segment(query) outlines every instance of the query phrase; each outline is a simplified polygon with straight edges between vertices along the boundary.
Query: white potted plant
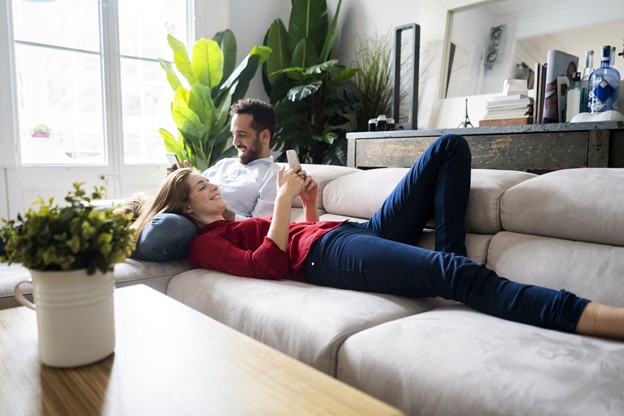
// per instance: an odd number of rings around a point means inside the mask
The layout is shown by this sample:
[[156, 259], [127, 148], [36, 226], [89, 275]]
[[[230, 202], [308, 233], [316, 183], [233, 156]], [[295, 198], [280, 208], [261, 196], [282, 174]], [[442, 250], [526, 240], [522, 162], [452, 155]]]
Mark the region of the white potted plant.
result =
[[49, 137], [51, 133], [51, 129], [47, 125], [40, 123], [39, 122], [31, 131], [31, 137], [36, 138], [49, 138]]
[[[32, 280], [19, 283], [15, 289], [16, 298], [21, 304], [36, 310], [39, 338], [40, 359], [44, 364], [55, 367], [73, 367], [92, 363], [108, 356], [114, 351], [115, 342], [113, 296], [115, 282], [112, 273], [115, 264], [124, 261], [134, 248], [130, 216], [114, 212], [112, 208], [101, 209], [93, 206], [90, 201], [103, 198], [104, 187], [95, 188], [90, 197], [82, 188], [83, 183], [75, 182], [73, 191], [69, 192], [63, 205], [57, 205], [52, 197], [46, 201], [39, 197], [24, 215], [19, 214], [16, 220], [4, 220], [0, 232], [0, 238], [5, 244], [4, 253], [0, 255], [0, 261], [20, 263], [31, 271]], [[25, 284], [33, 284], [34, 305], [22, 295], [20, 287]]]

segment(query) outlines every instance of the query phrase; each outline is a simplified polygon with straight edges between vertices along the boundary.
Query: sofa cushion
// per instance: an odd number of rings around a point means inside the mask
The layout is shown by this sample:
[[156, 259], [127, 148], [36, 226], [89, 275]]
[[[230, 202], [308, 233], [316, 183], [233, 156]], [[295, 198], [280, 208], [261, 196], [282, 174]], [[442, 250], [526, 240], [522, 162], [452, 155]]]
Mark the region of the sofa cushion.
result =
[[329, 213], [367, 219], [371, 217], [382, 204], [408, 170], [404, 168], [382, 168], [362, 171], [336, 179], [327, 185], [323, 191], [324, 209]]
[[537, 177], [537, 175], [531, 173], [507, 170], [483, 169], [473, 169], [471, 177], [471, 188], [469, 201], [467, 210], [466, 227], [469, 232], [484, 234], [494, 234], [502, 229], [500, 214], [500, 201], [506, 191], [518, 184]]
[[500, 232], [493, 237], [488, 249], [487, 266], [502, 276], [524, 283], [543, 285], [556, 290], [563, 289], [569, 290], [579, 296], [588, 298], [594, 301], [624, 307], [624, 247], [596, 244], [507, 232]]
[[[333, 214], [364, 218], [370, 218], [381, 205], [397, 184], [407, 172], [407, 168], [383, 168], [362, 171], [336, 179], [327, 185], [323, 192], [324, 208], [328, 213]], [[535, 174], [524, 172], [501, 170], [473, 169], [471, 177], [471, 192], [467, 210], [466, 227], [468, 232], [483, 234], [493, 234], [502, 229], [499, 211], [499, 202], [502, 195], [506, 190], [524, 181], [534, 178]], [[434, 223], [432, 219], [428, 225], [432, 227]]]
[[165, 294], [167, 286], [171, 278], [176, 275], [190, 269], [190, 266], [186, 260], [174, 260], [166, 262], [157, 262], [139, 261], [132, 259], [128, 259], [124, 262], [116, 265], [114, 271], [114, 275], [117, 287], [121, 287], [136, 284], [144, 284]]
[[[323, 191], [327, 184], [334, 180], [334, 179], [360, 171], [360, 169], [336, 165], [306, 164], [302, 164], [302, 169], [304, 169], [308, 175], [312, 176], [318, 184], [319, 188], [318, 208], [322, 210], [324, 206], [323, 195]], [[298, 208], [302, 207], [302, 203], [299, 197], [294, 200], [293, 206]], [[286, 164], [280, 163], [281, 166]]]
[[197, 226], [188, 218], [183, 215], [172, 213], [158, 213], [151, 221], [146, 224], [141, 233], [137, 242], [137, 246], [131, 257], [138, 260], [161, 262], [173, 260], [186, 259], [189, 254], [190, 244], [197, 234]]
[[354, 333], [387, 321], [418, 313], [450, 302], [437, 299], [412, 300], [393, 296], [359, 292], [322, 287], [294, 281], [271, 281], [233, 276], [218, 272], [199, 269], [180, 274], [170, 281], [167, 291], [168, 295], [229, 326], [331, 375], [335, 375], [336, 355], [344, 340]]
[[[139, 261], [132, 259], [127, 259], [125, 262], [116, 264], [113, 272], [116, 284], [116, 288], [136, 284], [144, 284], [166, 294], [166, 288], [169, 281], [172, 277], [191, 268], [186, 260], [180, 260], [165, 262], [155, 262]], [[20, 306], [14, 296], [14, 287], [18, 282], [31, 279], [31, 275], [28, 269], [18, 264], [9, 265], [5, 263], [0, 263], [0, 310], [2, 309]], [[32, 286], [27, 285], [22, 288], [22, 292], [32, 301]]]
[[522, 183], [508, 190], [503, 197], [501, 203], [501, 216], [504, 230], [521, 233], [548, 236], [566, 239], [624, 246], [624, 170], [612, 168], [580, 168], [555, 171]]
[[462, 305], [442, 308], [379, 325], [353, 335], [346, 340], [338, 355], [337, 378], [410, 414], [445, 415], [621, 415], [624, 408], [624, 343], [568, 334], [510, 322], [476, 312]]

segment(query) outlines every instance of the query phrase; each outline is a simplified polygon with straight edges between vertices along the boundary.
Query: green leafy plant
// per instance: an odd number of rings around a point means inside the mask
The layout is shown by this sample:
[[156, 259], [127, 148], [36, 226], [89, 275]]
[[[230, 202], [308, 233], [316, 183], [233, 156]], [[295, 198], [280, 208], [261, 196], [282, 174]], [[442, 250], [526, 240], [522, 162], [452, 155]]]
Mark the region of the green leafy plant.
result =
[[263, 66], [263, 78], [265, 89], [276, 109], [277, 117], [276, 133], [272, 141], [272, 149], [281, 153], [277, 159], [283, 161], [286, 149], [296, 149], [302, 162], [346, 164], [346, 133], [355, 129], [356, 113], [361, 101], [361, 93], [352, 79], [357, 72], [357, 68], [347, 68], [337, 60], [329, 58], [337, 33], [337, 24], [342, 0], [338, 2], [334, 16], [329, 25], [326, 0], [291, 0], [292, 6], [288, 30], [280, 18], [273, 21], [266, 34], [264, 44], [274, 51]]
[[38, 123], [31, 131], [31, 135], [49, 135], [51, 132], [51, 128], [46, 125], [42, 123]]
[[362, 107], [357, 114], [357, 130], [362, 131], [368, 131], [368, 120], [382, 114], [390, 117], [392, 109], [393, 87], [393, 69], [391, 61], [392, 48], [388, 36], [382, 37], [376, 37], [361, 35], [356, 39], [355, 64], [360, 70], [355, 76], [355, 83], [362, 92]]
[[4, 220], [0, 232], [0, 237], [5, 243], [5, 254], [0, 256], [0, 261], [7, 261], [11, 263], [21, 263], [29, 269], [47, 271], [86, 269], [88, 274], [93, 274], [98, 270], [104, 273], [113, 270], [115, 264], [123, 261], [134, 251], [133, 232], [130, 228], [131, 216], [112, 212], [112, 208], [98, 209], [91, 204], [91, 200], [103, 198], [105, 187], [95, 187], [90, 196], [82, 189], [83, 182], [74, 182], [74, 188], [65, 198], [66, 204], [59, 206], [52, 197], [46, 201], [41, 198], [37, 199], [24, 215], [18, 215], [17, 220]]
[[[159, 131], [168, 151], [176, 153], [180, 160], [188, 160], [197, 169], [204, 170], [223, 158], [233, 156], [235, 152], [230, 140], [229, 123], [229, 109], [231, 104], [244, 96], [259, 65], [265, 62], [272, 50], [265, 46], [255, 46], [236, 68], [236, 40], [234, 34], [229, 30], [217, 33], [214, 39], [200, 39], [194, 44], [191, 60], [184, 44], [169, 34], [168, 42], [173, 52], [175, 70], [170, 62], [159, 58], [160, 65], [166, 72], [168, 81], [174, 93], [171, 111], [178, 133], [177, 137], [162, 127]], [[178, 74], [183, 75], [184, 85]]]

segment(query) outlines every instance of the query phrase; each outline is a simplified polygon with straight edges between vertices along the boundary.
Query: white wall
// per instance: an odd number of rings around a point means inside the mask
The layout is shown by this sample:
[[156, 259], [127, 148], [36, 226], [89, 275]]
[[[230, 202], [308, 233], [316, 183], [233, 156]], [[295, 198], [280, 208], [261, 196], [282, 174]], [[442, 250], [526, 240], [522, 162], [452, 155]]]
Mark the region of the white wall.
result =
[[[339, 33], [334, 50], [334, 54], [347, 64], [351, 64], [354, 59], [353, 52], [356, 48], [358, 37], [362, 35], [384, 37], [388, 35], [389, 42], [393, 42], [392, 33], [395, 27], [411, 23], [419, 23], [419, 1], [407, 0], [397, 0], [383, 3], [376, 0], [342, 0]], [[332, 17], [338, 0], [328, 0], [328, 6]]]
[[[229, 20], [229, 26], [236, 36], [237, 42], [237, 61], [242, 60], [254, 45], [263, 45], [264, 37], [271, 23], [277, 18], [281, 18], [287, 28], [291, 8], [289, 0], [229, 0], [230, 13]], [[260, 67], [247, 92], [247, 97], [265, 99], [266, 101], [267, 97], [262, 84], [261, 73]]]
[[[384, 36], [392, 32], [395, 27], [409, 23], [416, 23], [421, 24], [421, 31], [425, 30], [419, 18], [421, 1], [407, 0], [396, 0], [382, 4], [377, 0], [343, 0], [340, 12], [338, 29], [339, 33], [334, 46], [332, 56], [338, 58], [344, 65], [352, 65], [354, 58], [352, 52], [355, 48], [358, 36], [364, 34], [368, 36]], [[262, 2], [255, 0], [230, 0], [230, 27], [235, 33], [238, 42], [239, 60], [254, 44], [262, 44], [265, 33], [272, 21], [280, 17], [287, 27], [291, 8], [290, 0], [266, 0]], [[257, 74], [248, 91], [248, 96], [253, 97], [266, 98], [260, 76]], [[328, 11], [330, 23], [339, 0], [327, 0]], [[430, 72], [430, 66], [421, 64], [421, 71]], [[389, 35], [389, 41], [393, 43], [393, 38]]]
[[203, 37], [211, 39], [214, 35], [214, 34], [229, 27], [230, 4], [229, 0], [194, 0], [195, 26], [195, 40]]

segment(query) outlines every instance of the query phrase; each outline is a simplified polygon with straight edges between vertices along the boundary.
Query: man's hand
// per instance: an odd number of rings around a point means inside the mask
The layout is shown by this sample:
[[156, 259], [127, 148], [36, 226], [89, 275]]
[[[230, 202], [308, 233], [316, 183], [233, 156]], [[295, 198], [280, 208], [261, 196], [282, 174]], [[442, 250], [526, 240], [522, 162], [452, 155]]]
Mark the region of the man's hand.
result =
[[[168, 166], [166, 170], [166, 175], [168, 175], [178, 169], [173, 165], [169, 166]], [[192, 168], [192, 167], [191, 163], [187, 160], [184, 160], [181, 167], [184, 168]]]

